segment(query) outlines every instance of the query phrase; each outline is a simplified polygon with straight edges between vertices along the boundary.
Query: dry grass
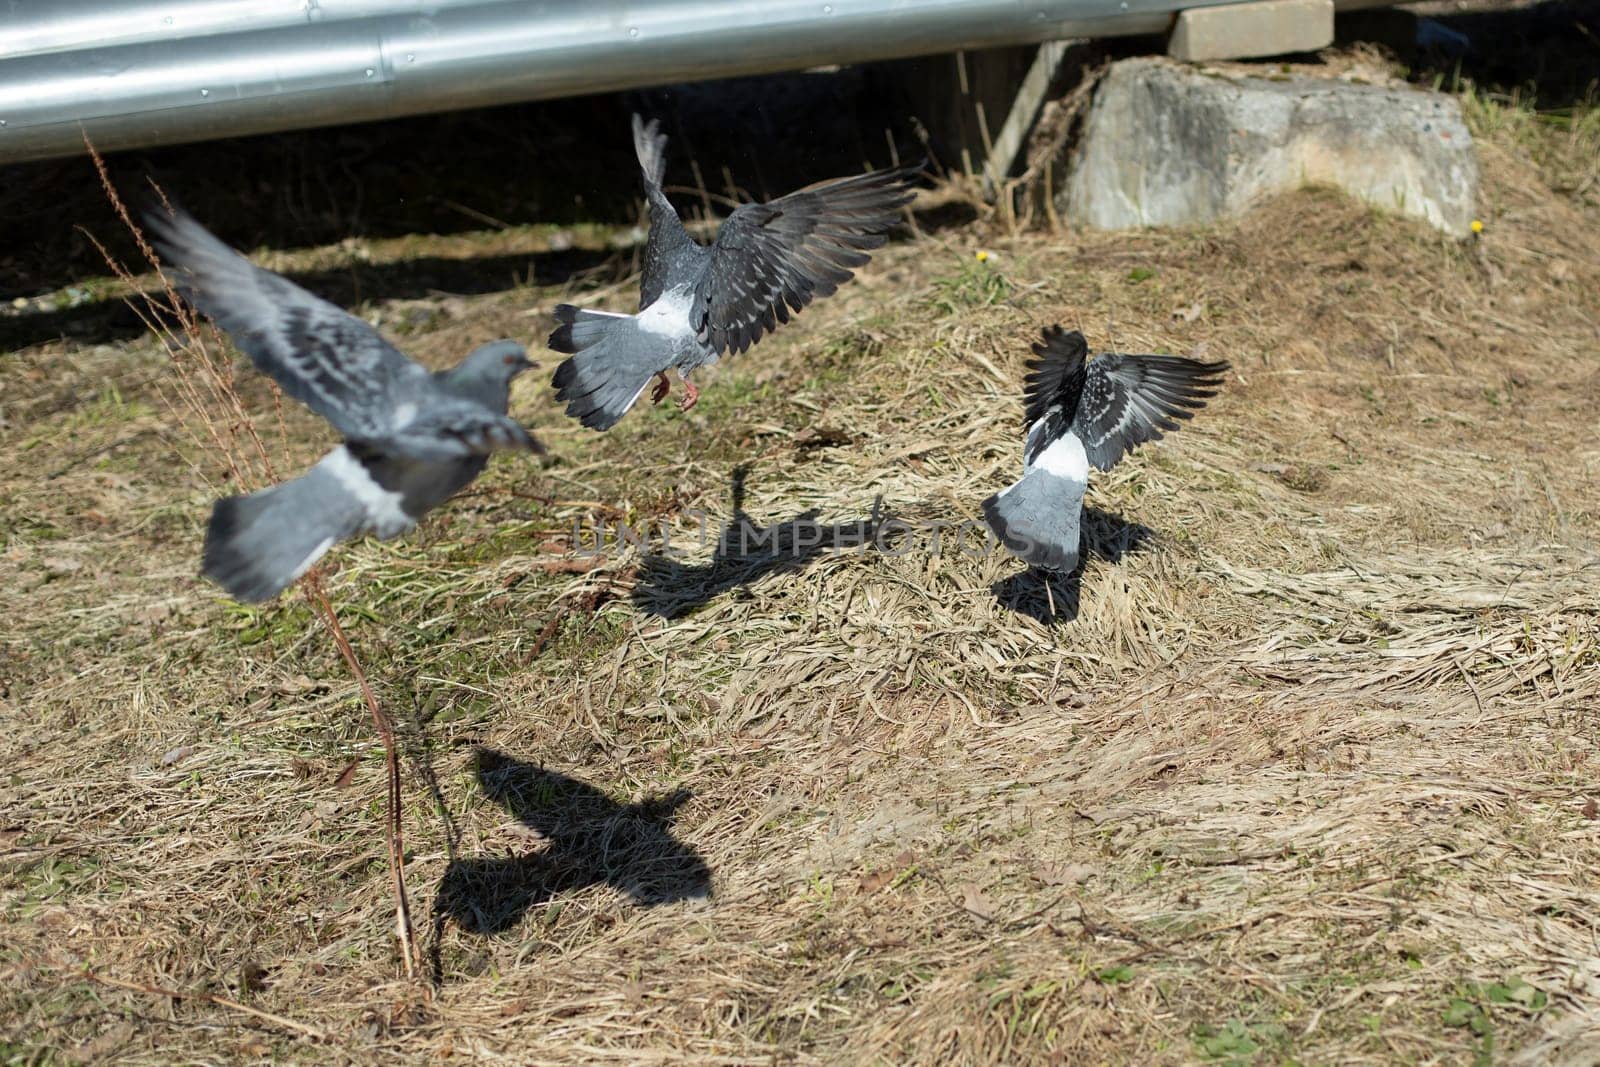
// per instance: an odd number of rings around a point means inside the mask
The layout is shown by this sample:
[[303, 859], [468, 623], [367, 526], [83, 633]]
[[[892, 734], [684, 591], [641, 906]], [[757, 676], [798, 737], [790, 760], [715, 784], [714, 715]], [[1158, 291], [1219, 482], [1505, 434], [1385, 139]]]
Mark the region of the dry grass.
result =
[[[4, 644], [0, 1003], [10, 1061], [486, 1059], [516, 1062], [844, 1062], [1593, 1061], [1600, 1035], [1594, 708], [1600, 705], [1600, 457], [1591, 428], [1600, 392], [1600, 213], [1584, 191], [1552, 191], [1547, 128], [1482, 122], [1486, 235], [1465, 245], [1313, 191], [1206, 232], [1105, 235], [945, 232], [889, 248], [856, 283], [714, 377], [696, 413], [640, 412], [602, 438], [562, 421], [542, 380], [519, 382], [512, 407], [553, 446], [546, 463], [496, 462], [478, 487], [405, 542], [345, 547], [327, 583], [406, 748], [408, 863], [433, 981], [402, 980], [381, 838], [382, 758], [336, 649], [299, 599], [254, 611], [227, 604], [193, 576], [201, 526], [223, 460], [176, 431], [158, 392], [171, 370], [157, 343], [48, 345], [4, 359]], [[1231, 387], [1194, 425], [1095, 483], [1092, 558], [1078, 587], [1046, 591], [1006, 559], [959, 552], [816, 551], [774, 562], [696, 547], [677, 561], [612, 547], [601, 562], [571, 552], [573, 524], [596, 515], [681, 524], [699, 507], [717, 528], [741, 514], [799, 538], [846, 542], [873, 519], [960, 522], [1017, 467], [1020, 368], [1030, 331], [1059, 319], [1122, 348], [1209, 352], [1235, 362]], [[438, 364], [495, 335], [538, 336], [558, 293], [530, 289], [445, 303], [406, 344]], [[326, 442], [313, 420], [286, 411], [287, 448], [303, 463]], [[247, 408], [272, 411], [265, 385], [241, 378]]]

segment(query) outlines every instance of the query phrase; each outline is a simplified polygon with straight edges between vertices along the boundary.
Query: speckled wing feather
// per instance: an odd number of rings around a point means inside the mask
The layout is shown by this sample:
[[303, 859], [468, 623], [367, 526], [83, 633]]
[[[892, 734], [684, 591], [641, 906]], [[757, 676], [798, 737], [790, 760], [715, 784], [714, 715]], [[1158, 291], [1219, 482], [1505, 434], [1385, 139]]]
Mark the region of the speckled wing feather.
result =
[[742, 206], [724, 221], [705, 268], [696, 285], [690, 320], [700, 339], [719, 352], [742, 352], [817, 297], [831, 294], [869, 260], [869, 252], [886, 243], [887, 234], [912, 196], [910, 184], [919, 166], [867, 173], [817, 184], [767, 203]]
[[397, 407], [428, 389], [428, 372], [382, 339], [368, 324], [271, 272], [258, 267], [213, 236], [188, 215], [156, 209], [146, 214], [162, 262], [180, 268], [179, 284], [186, 297], [231, 337], [236, 345], [291, 396], [328, 420], [345, 437], [359, 441], [388, 438], [395, 429]]
[[1205, 362], [1169, 355], [1132, 355], [1105, 353], [1087, 363], [1071, 429], [1081, 439], [1090, 464], [1101, 470], [1109, 470], [1124, 454], [1179, 427], [1181, 421], [1190, 419], [1218, 389], [1228, 362]]

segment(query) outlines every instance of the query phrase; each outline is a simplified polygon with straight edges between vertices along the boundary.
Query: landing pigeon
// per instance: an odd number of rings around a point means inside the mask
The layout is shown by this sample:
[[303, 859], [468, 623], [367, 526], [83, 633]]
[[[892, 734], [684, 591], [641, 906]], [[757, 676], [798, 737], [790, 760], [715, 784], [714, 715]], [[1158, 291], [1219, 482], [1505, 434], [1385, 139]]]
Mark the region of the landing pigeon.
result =
[[830, 295], [870, 258], [869, 251], [880, 247], [912, 196], [911, 183], [921, 165], [871, 172], [812, 185], [768, 203], [742, 205], [725, 220], [709, 249], [691, 238], [661, 188], [666, 140], [654, 120], [645, 125], [636, 114], [632, 132], [652, 215], [641, 279], [640, 313], [631, 316], [559, 305], [549, 348], [572, 356], [559, 366], [552, 381], [567, 414], [600, 431], [618, 422], [655, 376], [652, 404], [661, 402], [671, 389], [665, 372], [674, 367], [685, 384], [681, 410], [692, 408], [700, 392], [687, 375], [726, 352], [741, 353], [818, 297]]
[[1177, 428], [1215, 395], [1230, 364], [1163, 355], [1100, 354], [1090, 361], [1084, 335], [1052, 326], [1043, 330], [1043, 342], [1031, 346], [1038, 359], [1029, 362], [1025, 386], [1025, 440], [1022, 478], [982, 503], [986, 522], [1007, 549], [1034, 567], [1069, 574], [1079, 562], [1081, 508], [1090, 466], [1107, 471], [1126, 453]]
[[475, 480], [494, 451], [516, 449], [543, 452], [542, 446], [508, 413], [510, 380], [534, 365], [517, 342], [498, 341], [477, 348], [452, 370], [432, 373], [400, 353], [364, 322], [269, 271], [254, 266], [183, 213], [154, 209], [145, 215], [161, 260], [178, 268], [178, 284], [191, 304], [212, 318], [255, 363], [290, 395], [327, 419], [345, 440], [302, 476], [254, 493], [220, 499], [213, 508], [203, 554], [203, 573], [241, 601], [270, 600], [306, 572], [335, 543], [369, 533], [386, 540], [412, 529], [424, 514]]

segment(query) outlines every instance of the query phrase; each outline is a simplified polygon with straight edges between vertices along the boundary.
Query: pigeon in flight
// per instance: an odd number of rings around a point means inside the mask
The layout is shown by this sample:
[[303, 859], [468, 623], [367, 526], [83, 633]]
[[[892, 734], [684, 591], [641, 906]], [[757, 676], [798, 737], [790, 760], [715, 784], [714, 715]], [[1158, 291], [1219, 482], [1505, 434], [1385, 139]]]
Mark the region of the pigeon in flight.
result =
[[1035, 568], [1067, 574], [1079, 563], [1081, 507], [1090, 466], [1107, 471], [1126, 453], [1177, 428], [1217, 392], [1229, 364], [1165, 355], [1100, 354], [1091, 361], [1083, 334], [1053, 326], [1043, 330], [1043, 342], [1031, 346], [1038, 359], [1029, 362], [1025, 386], [1025, 438], [1023, 477], [983, 502], [985, 521], [1008, 550]]
[[161, 260], [178, 268], [180, 287], [191, 304], [206, 314], [288, 394], [328, 420], [345, 441], [303, 475], [259, 492], [217, 500], [212, 512], [203, 553], [203, 573], [241, 601], [270, 600], [302, 575], [335, 543], [369, 533], [386, 540], [412, 529], [424, 514], [469, 484], [485, 467], [492, 451], [517, 449], [543, 452], [542, 446], [507, 413], [510, 381], [531, 366], [522, 345], [502, 340], [477, 348], [453, 369], [433, 374], [392, 347], [364, 322], [245, 259], [183, 213], [156, 208], [145, 214]]
[[633, 135], [652, 218], [644, 255], [639, 314], [629, 316], [560, 305], [554, 310], [558, 326], [548, 342], [553, 351], [571, 355], [555, 372], [553, 384], [568, 413], [593, 429], [607, 430], [622, 418], [654, 377], [653, 403], [659, 403], [671, 391], [666, 371], [675, 367], [685, 386], [680, 408], [686, 411], [696, 403], [699, 390], [687, 377], [695, 368], [715, 362], [723, 352], [742, 353], [817, 297], [830, 295], [887, 240], [887, 234], [912, 196], [911, 183], [921, 165], [866, 173], [815, 184], [768, 203], [742, 205], [723, 222], [713, 245], [706, 248], [691, 238], [661, 188], [666, 136], [634, 115]]

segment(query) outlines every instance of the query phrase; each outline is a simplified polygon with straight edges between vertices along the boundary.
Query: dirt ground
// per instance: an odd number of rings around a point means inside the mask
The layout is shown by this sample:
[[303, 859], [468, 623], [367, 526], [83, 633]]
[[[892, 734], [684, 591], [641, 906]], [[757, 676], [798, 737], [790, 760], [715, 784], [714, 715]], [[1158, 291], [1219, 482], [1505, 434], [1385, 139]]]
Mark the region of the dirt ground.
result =
[[[541, 372], [518, 381], [511, 407], [551, 448], [544, 460], [499, 457], [478, 485], [403, 540], [336, 548], [322, 580], [402, 740], [406, 861], [425, 975], [403, 977], [385, 854], [383, 757], [350, 672], [299, 592], [259, 609], [233, 605], [195, 575], [208, 504], [234, 481], [153, 336], [104, 325], [115, 284], [21, 309], [67, 327], [0, 354], [0, 916], [0, 1048], [6, 1063], [477, 1060], [515, 1063], [1600, 1062], [1600, 595], [1600, 184], [1600, 111], [1542, 113], [1468, 88], [1460, 94], [1483, 161], [1482, 236], [1461, 242], [1312, 189], [1202, 231], [1102, 234], [918, 222], [837, 295], [707, 376], [697, 410], [638, 410], [604, 436], [564, 419]], [[1095, 480], [1082, 579], [1045, 588], [1012, 560], [931, 531], [970, 520], [1019, 467], [1021, 365], [1038, 327], [1060, 320], [1102, 347], [1205, 354], [1233, 362], [1226, 390], [1189, 426]], [[630, 308], [629, 254], [598, 250], [575, 269], [549, 226], [519, 225], [462, 234], [361, 238], [262, 258], [339, 296], [433, 366], [503, 334], [539, 345], [562, 298]], [[242, 365], [236, 384], [279, 471], [303, 467], [330, 438]], [[680, 556], [609, 539], [594, 557], [597, 526], [669, 527]], [[383, 288], [389, 265], [421, 260], [445, 281]], [[745, 522], [782, 549], [717, 547], [717, 531]]]

